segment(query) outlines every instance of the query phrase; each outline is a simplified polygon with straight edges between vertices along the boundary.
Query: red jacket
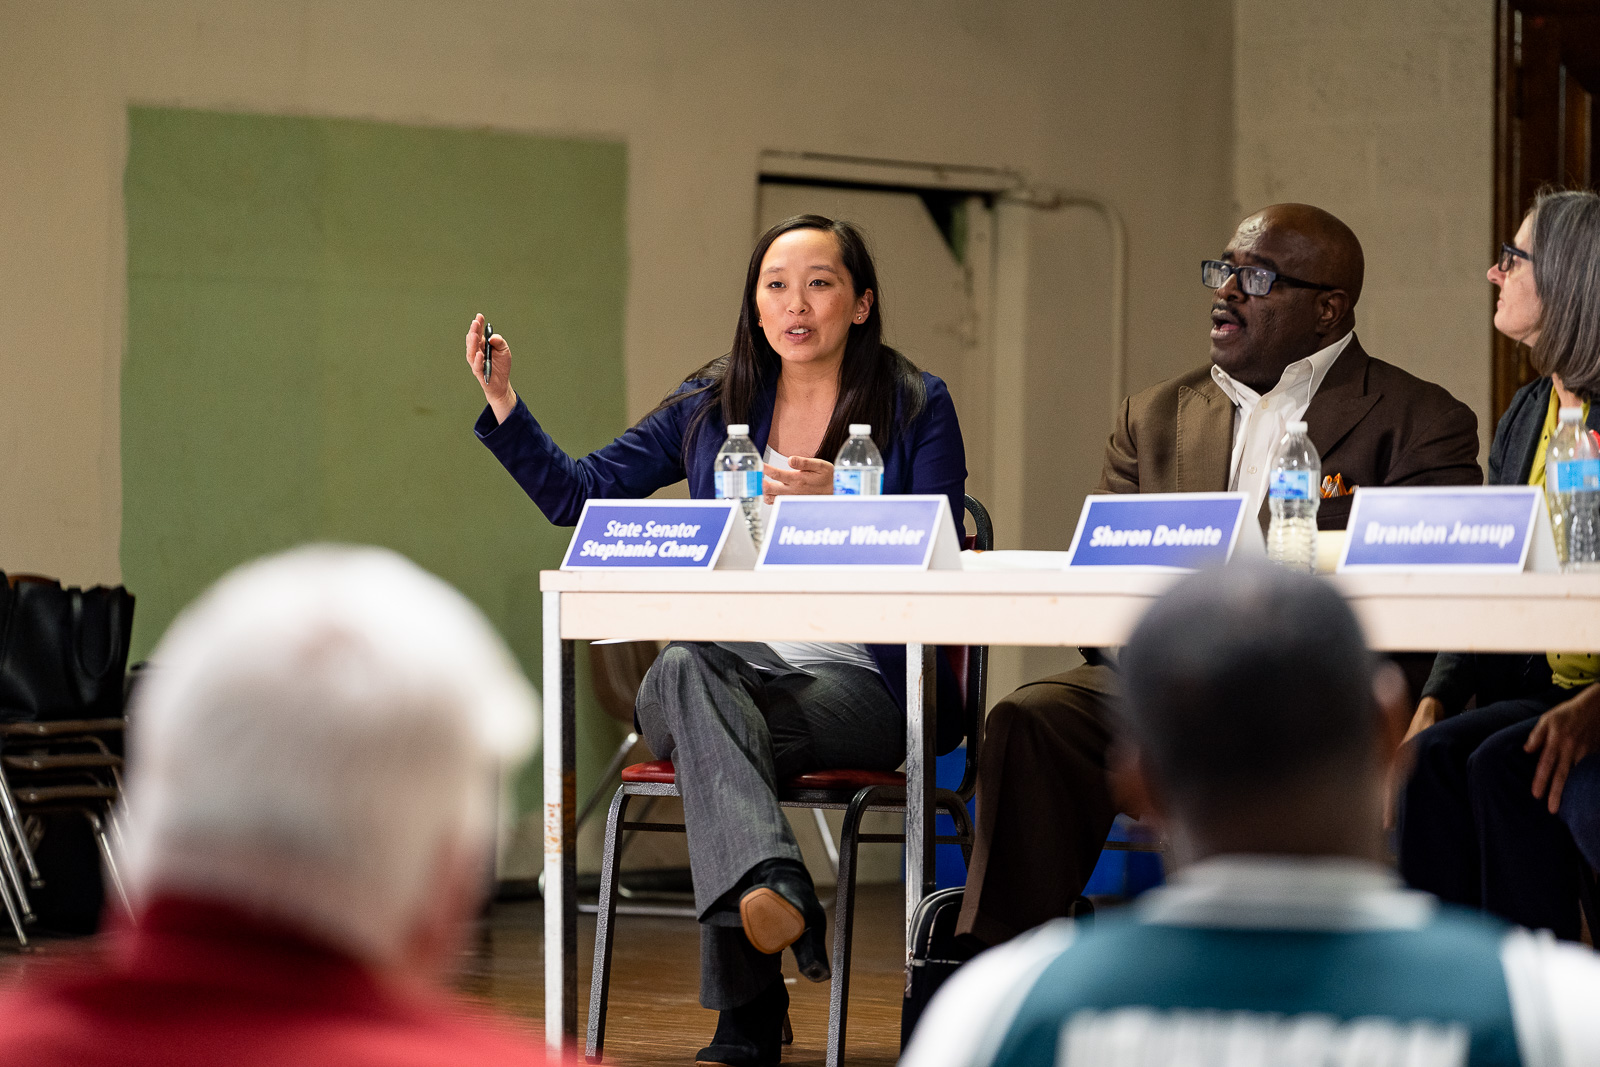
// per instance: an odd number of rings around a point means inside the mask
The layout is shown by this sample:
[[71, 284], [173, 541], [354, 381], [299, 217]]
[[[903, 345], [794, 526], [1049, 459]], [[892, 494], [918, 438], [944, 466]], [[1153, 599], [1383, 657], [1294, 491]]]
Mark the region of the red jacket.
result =
[[21, 982], [0, 998], [0, 1064], [36, 1067], [267, 1067], [503, 1067], [545, 1067], [545, 1052], [533, 1033], [447, 997], [402, 990], [348, 956], [223, 905], [168, 898], [155, 901], [136, 922], [117, 928], [84, 960], [47, 960], [29, 965]]

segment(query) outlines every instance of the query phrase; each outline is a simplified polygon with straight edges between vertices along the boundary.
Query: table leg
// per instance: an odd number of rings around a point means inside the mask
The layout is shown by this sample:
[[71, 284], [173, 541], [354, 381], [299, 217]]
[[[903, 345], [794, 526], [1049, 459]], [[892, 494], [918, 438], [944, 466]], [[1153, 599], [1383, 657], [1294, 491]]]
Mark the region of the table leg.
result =
[[575, 642], [561, 639], [560, 592], [543, 593], [543, 722], [545, 1027], [547, 1046], [556, 1053], [576, 1045], [576, 878], [574, 701], [575, 697]]
[[907, 644], [906, 704], [907, 718], [905, 838], [906, 864], [905, 888], [907, 965], [909, 974], [913, 917], [920, 902], [934, 887], [934, 826], [935, 806], [932, 802], [935, 769], [936, 707], [935, 645]]

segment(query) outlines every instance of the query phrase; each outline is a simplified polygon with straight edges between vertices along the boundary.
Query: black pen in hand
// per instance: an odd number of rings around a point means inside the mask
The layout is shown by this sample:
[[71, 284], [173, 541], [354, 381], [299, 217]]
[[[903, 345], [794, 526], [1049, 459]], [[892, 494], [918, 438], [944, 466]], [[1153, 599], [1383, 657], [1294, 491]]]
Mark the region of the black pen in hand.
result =
[[492, 325], [485, 319], [484, 357], [482, 371], [484, 384], [489, 384], [492, 369], [492, 347], [491, 342], [493, 335]]

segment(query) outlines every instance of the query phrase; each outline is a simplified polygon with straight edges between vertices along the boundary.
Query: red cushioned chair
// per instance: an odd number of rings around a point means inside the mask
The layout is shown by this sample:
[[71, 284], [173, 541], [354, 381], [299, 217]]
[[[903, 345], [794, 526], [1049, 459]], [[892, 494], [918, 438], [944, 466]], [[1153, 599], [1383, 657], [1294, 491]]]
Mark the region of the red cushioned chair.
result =
[[[901, 772], [826, 770], [799, 775], [780, 784], [779, 801], [785, 807], [845, 810], [839, 847], [838, 880], [835, 896], [827, 1067], [840, 1067], [844, 1054], [857, 854], [861, 843], [904, 843], [904, 834], [862, 834], [861, 817], [868, 811], [905, 813], [905, 778]], [[586, 1051], [587, 1061], [597, 1064], [602, 1056], [612, 956], [612, 938], [617, 902], [617, 870], [622, 832], [685, 832], [682, 823], [630, 822], [625, 817], [633, 797], [678, 797], [674, 767], [670, 761], [654, 761], [625, 768], [608, 812], [599, 893]], [[958, 843], [969, 862], [973, 833], [967, 806], [974, 792], [985, 702], [988, 649], [980, 645], [945, 650], [963, 687], [966, 755], [962, 784], [955, 790], [937, 789], [935, 795], [936, 808], [955, 819], [956, 835], [936, 838], [937, 843]], [[975, 533], [965, 538], [969, 547], [987, 551], [993, 544], [992, 526], [986, 510], [973, 496], [965, 497], [965, 510], [972, 516]]]

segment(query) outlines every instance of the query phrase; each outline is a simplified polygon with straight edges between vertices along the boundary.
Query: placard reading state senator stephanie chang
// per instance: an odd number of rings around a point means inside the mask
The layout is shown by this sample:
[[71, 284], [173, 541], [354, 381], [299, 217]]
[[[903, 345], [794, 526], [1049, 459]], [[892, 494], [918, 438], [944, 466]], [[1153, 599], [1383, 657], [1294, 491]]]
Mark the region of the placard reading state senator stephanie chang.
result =
[[1194, 569], [1228, 560], [1238, 539], [1247, 497], [1237, 492], [1118, 495], [1091, 495], [1085, 499], [1069, 554], [1067, 567], [1084, 567], [1146, 569]]
[[1415, 571], [1518, 572], [1528, 563], [1541, 570], [1542, 557], [1553, 554], [1543, 493], [1539, 488], [1526, 486], [1358, 488], [1352, 504], [1345, 547], [1338, 566], [1339, 571]]
[[591, 499], [586, 503], [560, 569], [567, 570], [594, 570], [751, 568], [754, 560], [754, 550], [736, 501], [706, 500], [684, 501]]

